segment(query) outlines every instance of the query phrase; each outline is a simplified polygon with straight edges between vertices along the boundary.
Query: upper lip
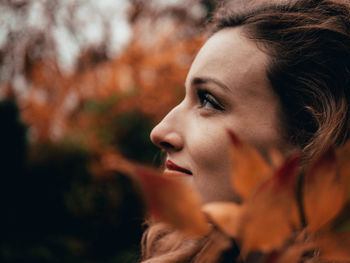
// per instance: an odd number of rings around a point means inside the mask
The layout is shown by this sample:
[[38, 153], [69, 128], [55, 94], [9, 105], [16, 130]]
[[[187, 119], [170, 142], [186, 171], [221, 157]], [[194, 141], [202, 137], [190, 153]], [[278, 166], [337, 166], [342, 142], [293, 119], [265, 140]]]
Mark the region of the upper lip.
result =
[[169, 160], [167, 160], [166, 163], [166, 168], [170, 170], [173, 170], [185, 173], [189, 175], [192, 175], [192, 172], [188, 170], [187, 169], [180, 166]]

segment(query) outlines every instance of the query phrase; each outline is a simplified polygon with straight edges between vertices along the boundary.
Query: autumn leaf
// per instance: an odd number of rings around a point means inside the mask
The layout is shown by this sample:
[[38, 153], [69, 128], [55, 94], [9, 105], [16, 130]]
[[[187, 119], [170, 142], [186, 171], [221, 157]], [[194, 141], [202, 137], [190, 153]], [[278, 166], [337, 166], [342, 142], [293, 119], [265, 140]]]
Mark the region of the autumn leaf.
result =
[[232, 131], [228, 130], [228, 133], [230, 137], [232, 142], [232, 146], [230, 147], [231, 169], [231, 179], [234, 190], [240, 195], [243, 200], [247, 200], [252, 193], [262, 181], [272, 174], [272, 171], [270, 167], [265, 161], [260, 154], [255, 148], [244, 142], [235, 134]]
[[285, 246], [278, 250], [275, 250], [268, 254], [266, 261], [266, 263], [298, 263], [302, 262], [313, 263], [319, 261], [315, 261], [314, 252], [316, 249], [314, 242], [311, 241], [309, 235], [305, 230], [301, 230], [301, 231], [294, 233], [289, 243]]
[[333, 233], [329, 232], [322, 234], [316, 238], [315, 242], [317, 246], [320, 250], [320, 259], [324, 261], [331, 262], [337, 261], [338, 262], [350, 262], [350, 231], [346, 231], [341, 233]]
[[115, 152], [105, 152], [101, 157], [100, 165], [106, 170], [110, 170], [119, 172], [123, 174], [132, 176], [135, 169], [135, 164], [125, 158], [121, 155]]
[[250, 251], [257, 250], [264, 252], [268, 252], [280, 248], [284, 243], [300, 225], [298, 209], [296, 201], [295, 192], [296, 177], [299, 161], [299, 156], [295, 155], [286, 160], [282, 167], [276, 171], [274, 175], [261, 184], [257, 190], [247, 202], [247, 207], [241, 219], [241, 227], [239, 237], [242, 243], [242, 254], [245, 255]]
[[303, 245], [298, 244], [288, 248], [278, 259], [276, 262], [277, 263], [299, 263], [303, 253], [304, 253], [306, 249]]
[[336, 164], [336, 157], [334, 149], [330, 148], [313, 163], [306, 175], [305, 184], [303, 191], [303, 202], [307, 223], [307, 227], [310, 232], [313, 233], [317, 232], [320, 228], [329, 222], [340, 212], [344, 205], [346, 196], [346, 188], [342, 181], [339, 173], [337, 173]]
[[[272, 252], [269, 256], [266, 261], [266, 263], [296, 263], [303, 262], [305, 261], [301, 261], [301, 259], [304, 253], [308, 250], [312, 250], [313, 248], [314, 247], [310, 244], [302, 244], [298, 243], [287, 247], [286, 249], [278, 252]], [[311, 259], [308, 259], [307, 263], [311, 263], [314, 262], [309, 260]]]
[[202, 210], [207, 214], [210, 219], [220, 230], [226, 234], [231, 237], [237, 237], [240, 224], [240, 220], [242, 213], [243, 209], [244, 209], [242, 205], [239, 205], [235, 203], [229, 202], [213, 202], [207, 204], [203, 206]]
[[350, 141], [343, 146], [338, 149], [337, 148], [338, 167], [337, 169], [339, 172], [347, 191], [347, 197], [346, 195], [347, 200], [350, 200]]
[[154, 216], [157, 219], [170, 224], [174, 226], [178, 229], [190, 235], [199, 236], [206, 235], [209, 231], [209, 227], [205, 217], [201, 210], [199, 197], [195, 191], [185, 182], [162, 176], [154, 172], [143, 170], [137, 170], [136, 173], [140, 184], [144, 192], [149, 208], [150, 214]]

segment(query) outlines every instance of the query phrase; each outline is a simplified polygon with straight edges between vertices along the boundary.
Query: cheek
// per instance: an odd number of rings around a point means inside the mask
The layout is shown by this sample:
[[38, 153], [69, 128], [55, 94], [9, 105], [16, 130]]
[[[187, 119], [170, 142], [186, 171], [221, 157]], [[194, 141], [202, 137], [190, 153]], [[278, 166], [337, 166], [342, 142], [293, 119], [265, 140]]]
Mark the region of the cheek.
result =
[[191, 150], [191, 155], [197, 170], [202, 170], [198, 172], [210, 171], [211, 172], [216, 171], [218, 174], [228, 163], [228, 138], [224, 130], [216, 129], [210, 129], [199, 129], [202, 131], [199, 133], [193, 133], [192, 145]]
[[235, 196], [232, 189], [230, 179], [230, 164], [228, 154], [229, 139], [227, 135], [224, 127], [217, 129], [201, 129], [200, 133], [194, 132], [192, 134], [192, 144], [189, 148], [193, 164], [194, 182], [197, 189], [200, 193], [204, 201], [205, 202], [212, 201], [235, 200]]

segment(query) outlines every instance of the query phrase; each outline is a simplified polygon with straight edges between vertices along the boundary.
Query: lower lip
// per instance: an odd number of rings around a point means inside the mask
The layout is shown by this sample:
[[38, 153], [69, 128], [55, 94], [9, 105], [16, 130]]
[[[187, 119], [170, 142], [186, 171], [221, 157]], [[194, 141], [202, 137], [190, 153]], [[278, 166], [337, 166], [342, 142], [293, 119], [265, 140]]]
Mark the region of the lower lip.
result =
[[182, 172], [174, 170], [165, 169], [163, 173], [166, 176], [183, 176], [188, 177], [192, 176], [192, 175]]

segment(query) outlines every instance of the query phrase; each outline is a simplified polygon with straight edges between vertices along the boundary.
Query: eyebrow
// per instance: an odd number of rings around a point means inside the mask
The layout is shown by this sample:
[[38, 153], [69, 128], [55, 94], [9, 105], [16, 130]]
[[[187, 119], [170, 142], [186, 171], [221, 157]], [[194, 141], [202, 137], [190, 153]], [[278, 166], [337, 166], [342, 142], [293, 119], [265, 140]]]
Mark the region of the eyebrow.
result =
[[191, 81], [191, 85], [199, 85], [209, 83], [213, 83], [225, 90], [227, 91], [231, 91], [230, 90], [226, 85], [219, 81], [213, 78], [207, 77], [196, 77]]

